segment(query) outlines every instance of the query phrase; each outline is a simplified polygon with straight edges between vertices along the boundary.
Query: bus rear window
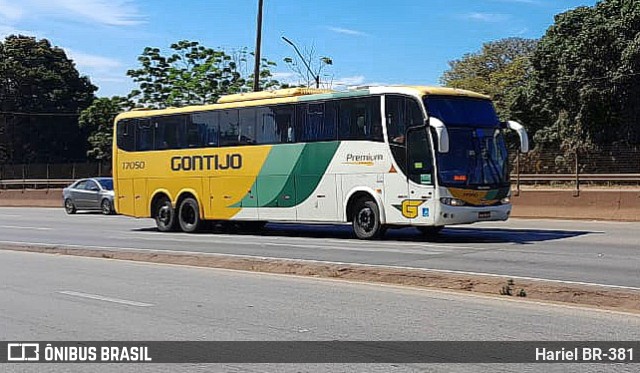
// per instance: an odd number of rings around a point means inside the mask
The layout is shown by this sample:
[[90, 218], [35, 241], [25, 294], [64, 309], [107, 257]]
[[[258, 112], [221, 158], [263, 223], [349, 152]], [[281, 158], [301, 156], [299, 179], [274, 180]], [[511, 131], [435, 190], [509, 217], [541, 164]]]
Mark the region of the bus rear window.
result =
[[117, 123], [117, 145], [119, 149], [127, 151], [135, 151], [135, 134], [134, 121], [130, 120], [122, 120]]

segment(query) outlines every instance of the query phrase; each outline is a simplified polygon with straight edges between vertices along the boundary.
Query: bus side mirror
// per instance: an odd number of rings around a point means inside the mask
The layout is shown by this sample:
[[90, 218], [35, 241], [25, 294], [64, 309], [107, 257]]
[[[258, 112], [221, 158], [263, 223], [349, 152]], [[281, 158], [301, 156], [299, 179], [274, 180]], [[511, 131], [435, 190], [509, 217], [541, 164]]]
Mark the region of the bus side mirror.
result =
[[438, 152], [443, 153], [449, 153], [449, 140], [448, 131], [444, 123], [440, 119], [433, 117], [429, 117], [429, 126], [434, 128], [437, 136], [438, 146]]
[[506, 123], [506, 127], [517, 132], [519, 136], [520, 140], [520, 149], [521, 153], [529, 153], [529, 142], [528, 135], [524, 127], [520, 123], [513, 121], [509, 121]]

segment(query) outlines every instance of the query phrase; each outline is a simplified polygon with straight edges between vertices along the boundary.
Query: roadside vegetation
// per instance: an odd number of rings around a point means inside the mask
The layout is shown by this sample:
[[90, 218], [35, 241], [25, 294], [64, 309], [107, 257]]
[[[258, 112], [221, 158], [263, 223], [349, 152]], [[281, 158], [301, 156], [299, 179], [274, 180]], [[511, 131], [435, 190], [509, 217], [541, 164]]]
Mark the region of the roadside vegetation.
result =
[[[441, 79], [443, 85], [477, 91], [492, 96], [502, 119], [514, 119], [526, 124], [535, 142], [533, 157], [552, 151], [566, 154], [567, 164], [571, 164], [571, 155], [606, 148], [640, 147], [640, 7], [632, 0], [604, 0], [591, 7], [580, 7], [555, 16], [555, 22], [540, 40], [513, 38], [487, 42], [476, 51], [451, 62]], [[69, 162], [74, 161], [111, 159], [112, 121], [117, 113], [137, 107], [159, 108], [214, 103], [223, 95], [250, 90], [255, 78], [252, 73], [253, 55], [247, 48], [230, 51], [211, 48], [189, 40], [177, 41], [166, 50], [156, 47], [145, 47], [138, 58], [138, 67], [126, 73], [138, 87], [124, 97], [96, 97], [97, 87], [86, 77], [81, 75], [63, 49], [56, 47], [45, 39], [14, 35], [0, 42], [0, 164]], [[272, 71], [276, 63], [262, 58], [259, 78], [262, 89], [288, 87], [275, 80]], [[297, 59], [285, 58], [284, 63], [312, 86], [313, 81]], [[334, 61], [328, 57], [309, 57], [318, 75]]]

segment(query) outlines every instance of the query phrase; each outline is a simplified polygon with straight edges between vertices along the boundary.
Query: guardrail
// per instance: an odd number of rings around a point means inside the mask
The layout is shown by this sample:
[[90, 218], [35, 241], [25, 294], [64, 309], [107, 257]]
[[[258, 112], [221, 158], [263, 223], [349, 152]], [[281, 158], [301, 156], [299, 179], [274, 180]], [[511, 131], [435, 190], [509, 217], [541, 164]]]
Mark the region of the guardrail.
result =
[[511, 174], [511, 180], [515, 187], [515, 192], [517, 196], [520, 192], [521, 182], [570, 182], [575, 186], [574, 195], [579, 195], [581, 183], [590, 182], [624, 183], [636, 183], [640, 184], [640, 174], [582, 174], [577, 173], [573, 174]]
[[[579, 193], [581, 183], [588, 182], [628, 183], [628, 182], [640, 184], [640, 174], [511, 174], [511, 180], [514, 185], [516, 193], [519, 193], [522, 182], [569, 182], [574, 184], [576, 193]], [[5, 189], [19, 187], [19, 189], [25, 189], [32, 186], [35, 189], [44, 187], [48, 189], [51, 187], [64, 187], [73, 183], [76, 179], [11, 179], [9, 180], [0, 180], [0, 188]]]
[[0, 180], [0, 188], [4, 189], [8, 189], [10, 187], [21, 187], [18, 189], [25, 189], [29, 187], [33, 187], [34, 189], [38, 189], [38, 187], [46, 187], [47, 190], [51, 187], [65, 187], [71, 184], [76, 180], [72, 179], [13, 179], [11, 180]]

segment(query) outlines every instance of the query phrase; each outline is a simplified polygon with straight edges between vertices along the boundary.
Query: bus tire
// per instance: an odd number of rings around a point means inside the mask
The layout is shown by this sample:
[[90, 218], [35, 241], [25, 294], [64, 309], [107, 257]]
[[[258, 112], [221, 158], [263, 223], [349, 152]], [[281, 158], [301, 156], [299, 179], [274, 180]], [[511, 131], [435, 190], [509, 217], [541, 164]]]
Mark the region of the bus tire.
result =
[[162, 197], [155, 205], [154, 213], [154, 217], [158, 230], [162, 232], [171, 232], [176, 231], [178, 227], [178, 223], [175, 210], [172, 205], [170, 200], [166, 197]]
[[428, 237], [436, 236], [443, 230], [444, 226], [419, 226], [415, 228], [417, 228], [423, 236]]
[[178, 219], [180, 227], [184, 233], [194, 233], [200, 230], [203, 224], [203, 220], [200, 218], [199, 211], [199, 206], [197, 201], [193, 198], [189, 197], [184, 199], [181, 203], [178, 209]]
[[363, 198], [357, 202], [353, 213], [352, 220], [353, 230], [357, 238], [367, 240], [377, 239], [383, 237], [386, 228], [380, 223], [380, 214], [378, 205], [372, 200], [368, 198]]

